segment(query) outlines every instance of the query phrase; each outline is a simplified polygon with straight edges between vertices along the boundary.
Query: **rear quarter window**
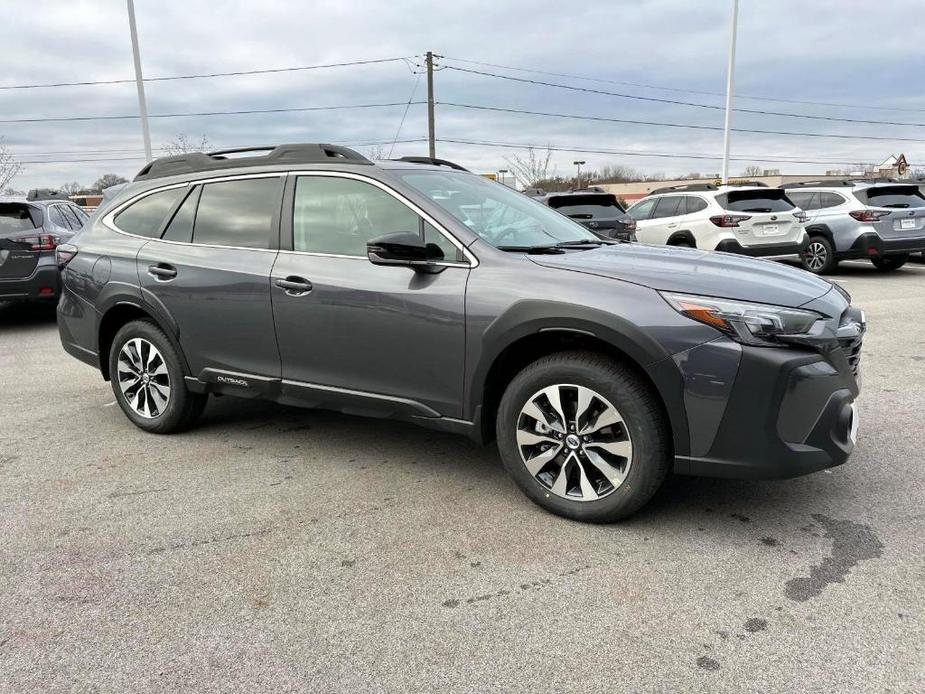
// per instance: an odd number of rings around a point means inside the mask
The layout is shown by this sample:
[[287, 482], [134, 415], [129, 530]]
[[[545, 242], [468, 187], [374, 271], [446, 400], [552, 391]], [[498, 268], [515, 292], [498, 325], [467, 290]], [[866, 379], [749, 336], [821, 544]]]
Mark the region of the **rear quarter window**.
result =
[[731, 191], [717, 195], [717, 201], [723, 209], [731, 211], [760, 213], [789, 211], [795, 208], [782, 189], [760, 189]]
[[116, 226], [124, 232], [149, 238], [157, 236], [159, 230], [166, 217], [185, 190], [182, 186], [148, 195], [133, 203], [117, 214], [114, 219]]

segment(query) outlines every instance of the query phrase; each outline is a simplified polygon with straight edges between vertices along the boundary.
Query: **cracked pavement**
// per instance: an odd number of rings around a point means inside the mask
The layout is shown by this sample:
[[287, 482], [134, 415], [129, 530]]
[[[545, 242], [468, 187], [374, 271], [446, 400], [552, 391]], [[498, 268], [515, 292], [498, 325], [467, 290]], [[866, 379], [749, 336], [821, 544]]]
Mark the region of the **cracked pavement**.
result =
[[868, 314], [859, 446], [847, 465], [797, 480], [765, 482], [672, 478], [649, 507], [627, 522], [610, 526], [581, 525], [546, 514], [523, 497], [504, 473], [493, 449], [408, 425], [222, 398], [212, 400], [198, 429], [167, 438], [144, 434], [125, 419], [99, 375], [61, 351], [51, 311], [20, 307], [0, 309], [0, 692], [279, 691], [561, 691], [908, 692], [924, 690], [925, 484], [923, 413], [925, 406], [925, 266], [911, 264], [889, 277], [862, 263], [846, 263], [835, 278]]

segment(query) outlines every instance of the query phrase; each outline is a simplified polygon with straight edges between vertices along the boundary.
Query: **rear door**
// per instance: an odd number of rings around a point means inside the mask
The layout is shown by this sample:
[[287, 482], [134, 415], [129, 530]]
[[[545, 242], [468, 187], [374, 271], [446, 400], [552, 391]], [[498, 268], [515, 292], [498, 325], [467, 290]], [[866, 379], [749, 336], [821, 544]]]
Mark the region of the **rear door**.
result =
[[803, 236], [804, 226], [794, 215], [796, 207], [791, 203], [783, 189], [758, 187], [738, 190], [731, 190], [716, 196], [716, 200], [728, 214], [744, 217], [733, 230], [737, 241], [744, 247], [799, 243]]
[[138, 273], [144, 299], [173, 320], [193, 376], [207, 382], [241, 385], [248, 392], [272, 389], [280, 375], [280, 362], [273, 322], [270, 293], [270, 272], [277, 254], [279, 214], [285, 175], [253, 175], [213, 181], [182, 188], [159, 231], [137, 254]]
[[[43, 234], [42, 225], [43, 219], [41, 210], [25, 203], [11, 202], [9, 203], [0, 203], [0, 281], [30, 277], [35, 269], [44, 241], [40, 238]], [[0, 295], [6, 293], [0, 284]]]
[[673, 233], [679, 229], [679, 216], [685, 213], [686, 208], [684, 196], [680, 195], [667, 195], [657, 199], [653, 212], [646, 224], [647, 234], [647, 243], [658, 244], [666, 244]]

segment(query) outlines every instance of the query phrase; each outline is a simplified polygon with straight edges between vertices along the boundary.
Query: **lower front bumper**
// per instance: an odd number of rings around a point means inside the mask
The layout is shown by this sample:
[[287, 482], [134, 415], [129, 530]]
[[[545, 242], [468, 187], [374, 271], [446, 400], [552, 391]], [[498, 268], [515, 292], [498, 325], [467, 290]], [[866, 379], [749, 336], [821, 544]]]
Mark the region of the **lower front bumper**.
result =
[[736, 239], [726, 239], [718, 243], [715, 250], [753, 257], [798, 257], [805, 251], [809, 244], [809, 237], [805, 235], [799, 243], [770, 244], [744, 247]]
[[925, 237], [906, 239], [884, 240], [876, 233], [869, 232], [861, 235], [854, 241], [850, 249], [836, 253], [837, 259], [855, 259], [873, 257], [881, 255], [914, 253], [925, 251]]
[[60, 292], [60, 279], [58, 269], [53, 257], [49, 259], [42, 258], [29, 277], [21, 278], [8, 278], [0, 279], [0, 301], [56, 300]]
[[857, 417], [854, 402], [859, 392], [858, 385], [844, 354], [839, 350], [824, 355], [803, 350], [764, 348], [743, 348], [735, 379], [714, 437], [703, 455], [676, 456], [675, 471], [682, 474], [730, 478], [775, 479], [795, 477], [844, 464], [853, 450], [857, 427]]

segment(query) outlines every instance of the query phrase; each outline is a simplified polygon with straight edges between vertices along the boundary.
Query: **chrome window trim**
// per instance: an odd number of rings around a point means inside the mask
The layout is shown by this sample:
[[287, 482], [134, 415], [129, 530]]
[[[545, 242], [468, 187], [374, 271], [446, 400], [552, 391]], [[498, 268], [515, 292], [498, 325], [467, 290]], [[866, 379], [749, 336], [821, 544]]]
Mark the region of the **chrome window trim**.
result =
[[371, 184], [391, 195], [424, 219], [461, 251], [468, 262], [436, 262], [435, 265], [446, 267], [459, 267], [471, 269], [479, 265], [479, 259], [442, 225], [416, 204], [385, 184], [373, 178], [349, 172], [293, 169], [289, 171], [239, 174], [214, 178], [197, 179], [156, 187], [138, 194], [121, 203], [102, 218], [101, 223], [114, 232], [134, 238], [182, 246], [296, 254], [323, 257], [332, 257], [363, 260], [368, 260], [367, 256], [356, 256], [276, 249], [267, 249], [247, 247], [189, 243], [137, 235], [119, 228], [114, 221], [115, 216], [132, 204], [152, 194], [176, 188], [189, 188], [196, 185], [244, 179], [297, 176], [329, 176], [354, 179]]
[[[479, 262], [477, 257], [441, 224], [419, 206], [397, 191], [382, 182], [370, 177], [349, 172], [311, 170], [300, 170], [294, 169], [288, 173], [292, 176], [318, 176], [343, 178], [357, 180], [374, 186], [387, 193], [421, 217], [433, 227], [453, 245], [463, 253], [468, 262], [435, 262], [434, 265], [449, 267], [458, 267], [473, 268], [478, 266]], [[367, 260], [366, 256], [358, 256], [299, 251], [283, 251], [284, 252], [327, 257], [357, 258]]]

